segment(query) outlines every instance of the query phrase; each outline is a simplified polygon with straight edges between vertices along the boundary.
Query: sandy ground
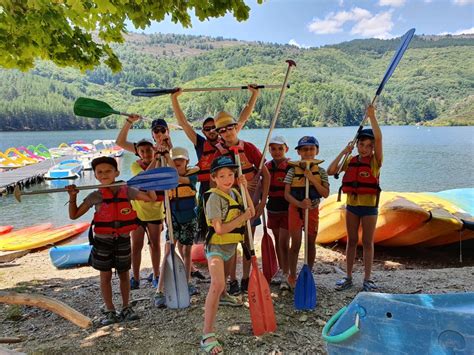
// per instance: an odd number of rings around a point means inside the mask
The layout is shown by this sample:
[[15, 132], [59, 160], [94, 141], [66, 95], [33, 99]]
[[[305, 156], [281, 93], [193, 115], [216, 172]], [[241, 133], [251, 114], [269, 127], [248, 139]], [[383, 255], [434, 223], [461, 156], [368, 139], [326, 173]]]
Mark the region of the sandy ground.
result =
[[[94, 326], [85, 330], [78, 327], [57, 315], [38, 308], [0, 304], [0, 337], [21, 337], [21, 343], [2, 345], [8, 349], [29, 353], [67, 354], [98, 353], [125, 353], [129, 354], [154, 353], [198, 353], [203, 319], [203, 309], [208, 283], [196, 283], [202, 293], [192, 298], [192, 304], [188, 309], [175, 310], [154, 308], [151, 301], [154, 291], [146, 281], [142, 279], [142, 288], [132, 291], [135, 309], [142, 319], [137, 321], [102, 327], [96, 325], [101, 315], [99, 309], [102, 304], [98, 281], [98, 273], [90, 267], [61, 270], [53, 268], [46, 250], [29, 254], [10, 263], [0, 264], [0, 289], [21, 292], [37, 293], [59, 299], [94, 320]], [[314, 312], [295, 312], [293, 305], [293, 293], [280, 293], [277, 286], [271, 286], [278, 326], [277, 332], [259, 337], [253, 337], [248, 307], [220, 307], [217, 320], [217, 334], [227, 353], [326, 353], [325, 344], [321, 337], [322, 328], [327, 320], [342, 307], [350, 302], [360, 290], [362, 281], [360, 252], [355, 275], [355, 288], [342, 292], [333, 291], [334, 282], [343, 275], [344, 263], [344, 246], [334, 245], [330, 247], [318, 247], [314, 276], [317, 283], [318, 306]], [[395, 293], [438, 293], [474, 291], [474, 248], [464, 248], [463, 253], [463, 263], [459, 262], [459, 249], [455, 246], [438, 250], [409, 249], [401, 250], [376, 248], [374, 268], [374, 277], [382, 292]], [[150, 260], [145, 249], [141, 274], [144, 279], [150, 272]], [[118, 278], [114, 277], [114, 299], [119, 306]]]

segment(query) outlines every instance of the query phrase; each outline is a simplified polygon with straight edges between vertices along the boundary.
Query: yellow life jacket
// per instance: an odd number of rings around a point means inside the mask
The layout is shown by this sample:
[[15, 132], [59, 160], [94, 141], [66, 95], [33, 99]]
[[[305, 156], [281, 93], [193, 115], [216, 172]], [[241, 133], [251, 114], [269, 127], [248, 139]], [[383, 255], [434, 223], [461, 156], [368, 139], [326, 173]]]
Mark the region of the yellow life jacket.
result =
[[[299, 201], [302, 201], [305, 197], [305, 189], [306, 179], [304, 174], [306, 163], [305, 161], [300, 161], [296, 162], [289, 162], [289, 165], [294, 168], [295, 172], [291, 185], [290, 193], [294, 197]], [[310, 170], [314, 176], [315, 176], [319, 183], [321, 183], [321, 178], [319, 172], [319, 163], [324, 162], [320, 160], [313, 160], [310, 165]], [[317, 198], [321, 198], [321, 196], [311, 182], [309, 185], [309, 199], [313, 200]]]
[[[209, 227], [207, 240], [206, 241], [207, 244], [229, 244], [238, 243], [244, 240], [245, 223], [228, 233], [222, 234], [217, 234], [214, 229], [210, 220], [206, 218], [208, 227]], [[231, 196], [216, 188], [212, 188], [206, 193], [214, 193], [225, 199], [229, 204], [228, 211], [223, 223], [227, 223], [230, 222], [239, 216], [240, 216], [243, 210], [243, 205], [241, 196], [239, 192], [234, 188], [232, 188], [232, 192], [234, 193], [238, 200], [233, 199]]]

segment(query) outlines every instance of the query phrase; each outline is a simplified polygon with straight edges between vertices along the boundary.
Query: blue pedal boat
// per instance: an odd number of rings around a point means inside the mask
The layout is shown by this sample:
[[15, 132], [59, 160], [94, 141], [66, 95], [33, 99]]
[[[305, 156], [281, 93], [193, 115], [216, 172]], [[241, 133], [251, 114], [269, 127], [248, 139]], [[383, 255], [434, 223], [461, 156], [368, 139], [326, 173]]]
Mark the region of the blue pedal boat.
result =
[[91, 249], [91, 245], [88, 243], [83, 243], [85, 244], [67, 245], [53, 247], [49, 250], [49, 254], [51, 261], [56, 268], [61, 269], [74, 267], [88, 264], [89, 257]]
[[342, 309], [329, 320], [323, 330], [323, 337], [327, 343], [327, 350], [330, 355], [341, 354], [474, 354], [474, 293], [426, 294], [412, 295], [373, 293], [362, 292], [358, 294], [350, 304]]

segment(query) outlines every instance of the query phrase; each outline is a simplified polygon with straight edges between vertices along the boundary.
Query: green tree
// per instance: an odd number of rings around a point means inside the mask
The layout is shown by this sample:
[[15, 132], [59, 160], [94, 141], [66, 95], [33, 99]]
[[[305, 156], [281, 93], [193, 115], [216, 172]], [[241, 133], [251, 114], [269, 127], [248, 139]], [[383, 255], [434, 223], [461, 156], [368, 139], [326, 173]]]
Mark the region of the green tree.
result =
[[[243, 0], [219, 0], [167, 1], [145, 0], [138, 1], [120, 0], [70, 0], [58, 1], [36, 0], [3, 0], [0, 5], [0, 66], [7, 68], [15, 68], [26, 70], [33, 68], [36, 59], [50, 60], [60, 66], [71, 66], [82, 70], [91, 69], [99, 65], [102, 59], [115, 72], [121, 70], [121, 62], [109, 44], [113, 42], [123, 43], [123, 35], [126, 31], [126, 21], [130, 20], [136, 28], [144, 29], [154, 21], [162, 21], [166, 15], [171, 15], [171, 20], [185, 27], [191, 27], [191, 19], [189, 11], [194, 10], [194, 14], [200, 21], [223, 16], [229, 11], [239, 21], [247, 20], [250, 9]], [[256, 0], [261, 4], [263, 0]]]

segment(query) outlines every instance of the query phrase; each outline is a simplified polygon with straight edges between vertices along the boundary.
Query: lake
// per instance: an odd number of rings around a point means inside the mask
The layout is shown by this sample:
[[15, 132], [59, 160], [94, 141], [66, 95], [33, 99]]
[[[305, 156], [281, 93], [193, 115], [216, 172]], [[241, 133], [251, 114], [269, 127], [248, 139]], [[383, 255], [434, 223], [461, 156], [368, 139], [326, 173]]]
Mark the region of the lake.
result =
[[[384, 163], [381, 173], [381, 188], [387, 191], [431, 191], [435, 192], [455, 188], [474, 187], [474, 168], [472, 163], [474, 155], [474, 127], [443, 127], [387, 126], [382, 128], [384, 143]], [[68, 198], [66, 192], [32, 196], [25, 196], [21, 205], [11, 196], [0, 198], [0, 225], [10, 224], [18, 228], [44, 222], [51, 222], [57, 226], [69, 223], [67, 202]], [[299, 138], [305, 135], [315, 135], [319, 141], [320, 147], [318, 158], [326, 160], [321, 166], [325, 168], [353, 137], [358, 127], [337, 127], [335, 128], [309, 128], [275, 129], [275, 134], [285, 135], [290, 147], [288, 156], [296, 161], [297, 155], [294, 149]], [[0, 132], [0, 152], [10, 147], [41, 143], [48, 147], [54, 147], [64, 142], [79, 140], [90, 142], [96, 139], [115, 139], [119, 130], [104, 130], [98, 131], [16, 132]], [[265, 141], [268, 130], [264, 129], [242, 130], [240, 137], [255, 144], [261, 149]], [[196, 156], [192, 145], [182, 131], [172, 131], [171, 135], [174, 146], [183, 146], [189, 150], [192, 164], [196, 164]], [[129, 167], [131, 163], [136, 158], [133, 154], [127, 153], [120, 159], [121, 179], [127, 180], [131, 177]], [[150, 138], [150, 130], [131, 130], [129, 137], [129, 141], [136, 141], [142, 138]], [[53, 181], [33, 186], [33, 190], [64, 186], [71, 182], [59, 181]], [[85, 172], [83, 177], [73, 182], [78, 185], [95, 184], [92, 172]], [[340, 180], [331, 179], [331, 193], [336, 193], [340, 185]], [[87, 195], [88, 191], [80, 191], [79, 202]], [[90, 212], [80, 220], [89, 220], [93, 217]]]

